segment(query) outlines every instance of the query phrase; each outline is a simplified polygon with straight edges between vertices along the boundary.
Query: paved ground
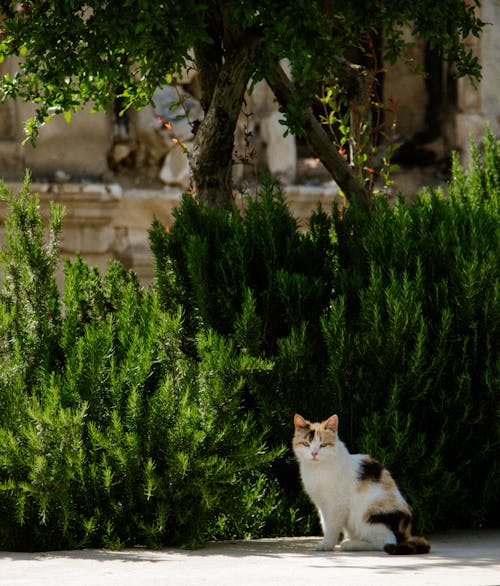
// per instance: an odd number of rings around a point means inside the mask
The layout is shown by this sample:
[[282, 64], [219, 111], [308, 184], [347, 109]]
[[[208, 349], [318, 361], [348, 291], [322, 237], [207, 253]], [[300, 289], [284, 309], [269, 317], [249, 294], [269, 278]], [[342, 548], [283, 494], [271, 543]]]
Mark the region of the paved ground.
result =
[[220, 586], [328, 585], [337, 586], [420, 585], [485, 586], [500, 585], [500, 530], [480, 530], [431, 536], [432, 553], [420, 556], [390, 556], [384, 553], [365, 553], [315, 552], [316, 538], [269, 539], [208, 544], [206, 548], [195, 551], [172, 549], [153, 551], [138, 548], [117, 552], [98, 550], [87, 550], [64, 552], [27, 553], [0, 552], [0, 586], [111, 586], [140, 586], [144, 585], [181, 586], [215, 585]]

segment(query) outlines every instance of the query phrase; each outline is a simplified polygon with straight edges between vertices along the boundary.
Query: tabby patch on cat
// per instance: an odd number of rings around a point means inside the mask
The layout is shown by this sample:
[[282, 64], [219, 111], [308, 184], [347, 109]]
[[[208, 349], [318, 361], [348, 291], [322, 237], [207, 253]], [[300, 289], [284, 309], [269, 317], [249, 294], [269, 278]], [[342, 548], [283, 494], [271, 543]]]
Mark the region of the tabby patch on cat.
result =
[[[338, 416], [334, 415], [320, 423], [311, 423], [298, 414], [294, 416], [295, 433], [293, 440], [293, 448], [299, 464], [302, 482], [306, 492], [318, 510], [324, 537], [317, 549], [332, 550], [337, 546], [342, 550], [384, 550], [390, 554], [422, 554], [430, 551], [430, 545], [426, 538], [411, 536], [411, 509], [403, 497], [388, 470], [381, 464], [367, 455], [351, 454], [338, 436]], [[340, 534], [344, 537], [339, 545]]]

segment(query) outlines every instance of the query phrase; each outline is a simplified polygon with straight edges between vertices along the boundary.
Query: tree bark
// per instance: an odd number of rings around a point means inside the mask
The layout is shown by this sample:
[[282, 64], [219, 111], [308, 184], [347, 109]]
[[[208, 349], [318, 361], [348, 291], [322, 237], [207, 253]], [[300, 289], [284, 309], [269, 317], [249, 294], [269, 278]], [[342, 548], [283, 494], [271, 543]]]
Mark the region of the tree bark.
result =
[[299, 107], [295, 86], [278, 63], [266, 78], [278, 101], [284, 110], [290, 115], [300, 116], [303, 122], [303, 126], [307, 143], [313, 151], [320, 159], [349, 201], [356, 201], [365, 212], [370, 213], [372, 206], [372, 202], [369, 192], [355, 175], [352, 169], [344, 158], [340, 155], [322, 126], [311, 111], [302, 110], [297, 114]]
[[232, 200], [232, 174], [234, 135], [246, 88], [252, 73], [253, 60], [258, 40], [250, 38], [240, 38], [232, 43], [228, 42], [224, 49], [224, 59], [220, 65], [216, 79], [211, 72], [204, 72], [203, 68], [211, 65], [202, 59], [197, 57], [197, 66], [200, 70], [201, 77], [207, 81], [206, 87], [213, 87], [211, 97], [203, 96], [202, 102], [206, 106], [204, 118], [196, 131], [192, 149], [189, 156], [192, 175], [198, 197], [212, 206], [222, 208], [230, 207]]

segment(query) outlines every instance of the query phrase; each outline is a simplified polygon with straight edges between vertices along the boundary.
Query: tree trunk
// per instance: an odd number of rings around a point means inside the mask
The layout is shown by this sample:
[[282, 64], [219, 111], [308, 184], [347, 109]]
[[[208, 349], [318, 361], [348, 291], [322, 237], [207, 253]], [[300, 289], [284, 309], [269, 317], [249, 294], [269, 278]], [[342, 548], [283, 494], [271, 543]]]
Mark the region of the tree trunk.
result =
[[[299, 115], [302, 118], [306, 141], [313, 151], [320, 159], [349, 201], [355, 200], [364, 211], [370, 214], [372, 202], [369, 192], [355, 175], [353, 170], [338, 152], [328, 135], [311, 111], [300, 111]], [[297, 116], [298, 102], [296, 97], [297, 93], [293, 83], [278, 63], [266, 78], [278, 101], [287, 113]]]
[[[252, 39], [240, 38], [232, 44], [225, 45], [224, 59], [220, 64], [217, 76], [213, 76], [213, 68], [218, 66], [211, 64], [212, 71], [204, 72], [203, 68], [211, 65], [199, 56], [196, 60], [202, 78], [206, 80], [202, 102], [205, 107], [205, 115], [196, 132], [189, 158], [195, 188], [198, 196], [212, 206], [222, 208], [230, 207], [232, 200], [232, 174], [234, 135], [245, 92], [253, 70], [252, 63], [257, 43]], [[212, 88], [211, 97], [205, 94]]]

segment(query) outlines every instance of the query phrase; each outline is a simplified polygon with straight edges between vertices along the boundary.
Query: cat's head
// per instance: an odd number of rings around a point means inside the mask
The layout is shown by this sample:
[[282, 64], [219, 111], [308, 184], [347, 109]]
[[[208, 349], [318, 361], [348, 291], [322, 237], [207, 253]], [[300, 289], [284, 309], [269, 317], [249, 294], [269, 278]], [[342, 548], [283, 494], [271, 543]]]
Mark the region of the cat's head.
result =
[[327, 460], [335, 455], [335, 450], [338, 439], [338, 419], [337, 415], [333, 415], [326, 420], [320, 423], [312, 423], [308, 421], [301, 416], [297, 414], [294, 417], [295, 433], [293, 439], [293, 448], [296, 456], [299, 461], [313, 463], [318, 463]]

